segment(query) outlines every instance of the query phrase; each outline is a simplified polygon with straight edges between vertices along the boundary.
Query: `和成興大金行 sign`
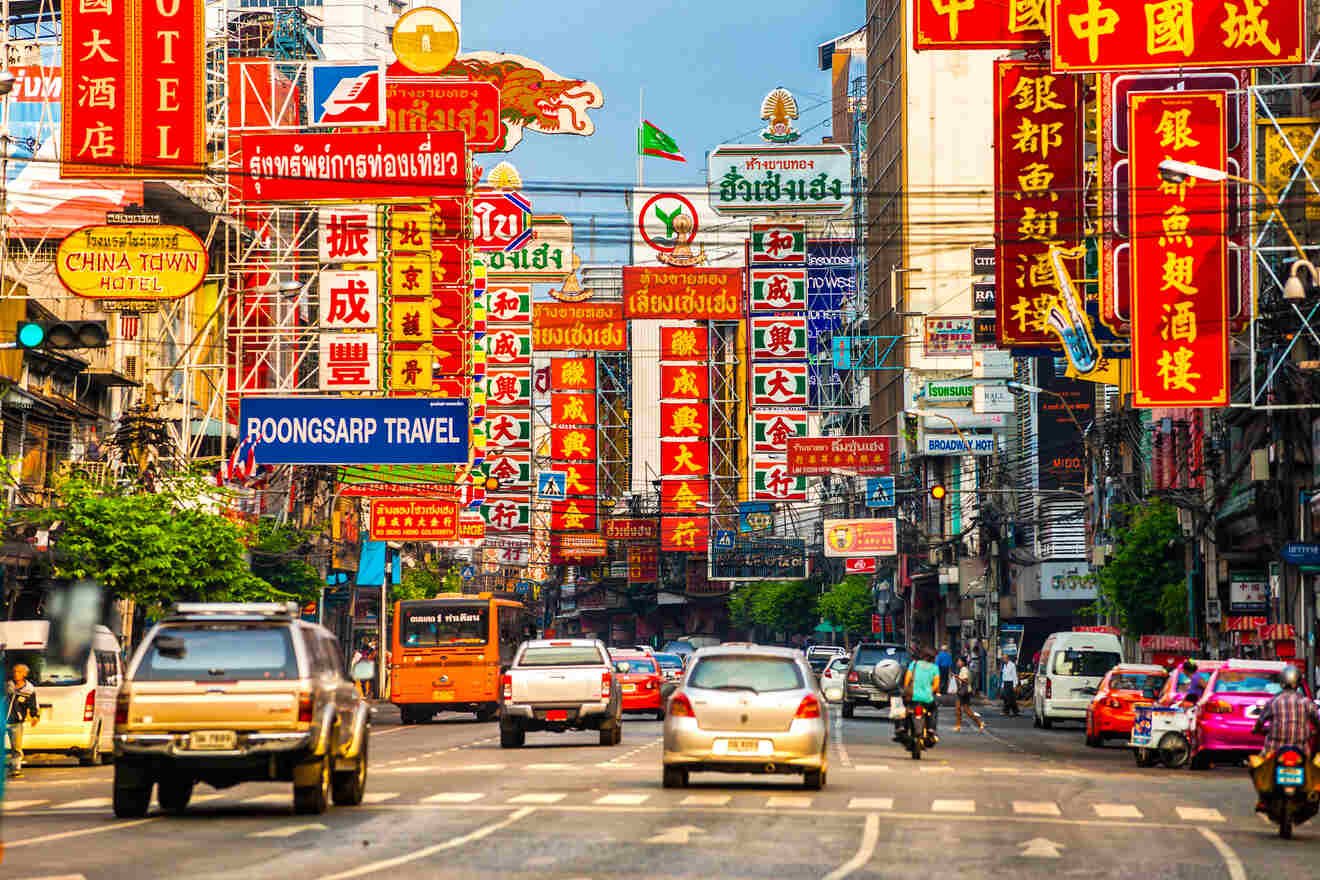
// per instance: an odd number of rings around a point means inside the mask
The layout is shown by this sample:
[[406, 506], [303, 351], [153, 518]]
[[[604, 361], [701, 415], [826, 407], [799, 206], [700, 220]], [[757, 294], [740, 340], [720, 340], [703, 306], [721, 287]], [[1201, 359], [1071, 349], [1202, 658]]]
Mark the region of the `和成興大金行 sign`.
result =
[[256, 459], [264, 464], [447, 464], [468, 462], [468, 401], [458, 399], [386, 398], [249, 397], [240, 402], [240, 431], [244, 437], [257, 437]]

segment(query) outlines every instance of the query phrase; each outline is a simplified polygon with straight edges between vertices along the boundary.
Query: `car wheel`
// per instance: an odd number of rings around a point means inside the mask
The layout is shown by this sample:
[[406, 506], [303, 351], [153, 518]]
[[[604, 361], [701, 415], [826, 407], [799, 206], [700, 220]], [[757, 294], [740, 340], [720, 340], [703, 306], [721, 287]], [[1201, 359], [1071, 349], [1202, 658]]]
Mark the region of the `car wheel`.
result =
[[1190, 762], [1191, 769], [1200, 771], [1209, 769], [1211, 763], [1210, 756], [1207, 752], [1201, 751], [1191, 757]]
[[662, 787], [667, 788], [685, 788], [688, 784], [688, 772], [682, 768], [672, 767], [664, 767], [662, 777]]
[[353, 770], [336, 772], [333, 781], [333, 800], [336, 805], [345, 806], [355, 806], [360, 804], [364, 798], [368, 766], [368, 741], [364, 732], [364, 739]]
[[410, 725], [415, 723], [416, 719], [410, 707], [404, 706], [400, 706], [400, 719], [402, 725]]
[[601, 728], [599, 732], [599, 744], [602, 746], [612, 746], [620, 744], [622, 737], [622, 725], [620, 720], [609, 726]]
[[194, 784], [193, 779], [173, 779], [169, 780], [161, 780], [157, 787], [157, 797], [161, 807], [165, 812], [176, 815], [182, 814], [186, 809], [193, 792]]
[[495, 720], [498, 714], [498, 708], [486, 706], [476, 712], [476, 717], [478, 722], [485, 723]]
[[661, 708], [656, 711], [656, 720], [663, 722], [666, 714], [664, 708]]
[[818, 791], [822, 790], [825, 786], [826, 782], [826, 771], [822, 770], [807, 770], [804, 775], [804, 787], [809, 790]]
[[332, 791], [332, 759], [328, 754], [311, 763], [315, 768], [316, 780], [313, 784], [301, 786], [294, 784], [294, 809], [297, 814], [320, 814], [325, 812], [330, 803]]
[[1038, 729], [1041, 728], [1041, 713], [1033, 706], [1033, 727]]
[[500, 743], [502, 748], [515, 748], [522, 747], [525, 743], [526, 732], [519, 728], [501, 726], [500, 731]]
[[113, 789], [113, 811], [117, 818], [139, 818], [145, 816], [149, 809], [152, 790], [152, 779], [142, 767], [121, 761], [115, 765]]
[[853, 718], [855, 710], [854, 704], [844, 701], [842, 704], [841, 713], [843, 718]]

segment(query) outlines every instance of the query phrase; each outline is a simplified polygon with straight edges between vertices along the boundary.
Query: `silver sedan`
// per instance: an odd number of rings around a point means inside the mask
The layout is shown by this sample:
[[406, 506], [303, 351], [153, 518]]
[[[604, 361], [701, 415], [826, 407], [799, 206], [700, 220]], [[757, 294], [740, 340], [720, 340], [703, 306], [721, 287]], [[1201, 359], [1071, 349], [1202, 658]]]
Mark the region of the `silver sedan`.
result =
[[826, 782], [829, 727], [825, 701], [801, 652], [790, 649], [755, 645], [723, 646], [701, 649], [691, 658], [683, 681], [670, 700], [664, 724], [663, 785], [669, 788], [685, 786], [692, 772], [724, 772], [802, 775], [806, 788], [820, 790]]

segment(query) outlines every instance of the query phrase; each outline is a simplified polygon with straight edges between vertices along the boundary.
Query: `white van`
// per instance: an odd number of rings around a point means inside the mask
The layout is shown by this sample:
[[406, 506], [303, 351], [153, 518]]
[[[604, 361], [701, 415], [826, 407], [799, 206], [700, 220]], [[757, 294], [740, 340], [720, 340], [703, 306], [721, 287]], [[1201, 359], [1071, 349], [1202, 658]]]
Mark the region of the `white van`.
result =
[[1035, 725], [1049, 730], [1056, 721], [1069, 720], [1085, 721], [1087, 709], [1103, 678], [1112, 667], [1122, 662], [1122, 647], [1118, 636], [1112, 634], [1068, 631], [1056, 633], [1048, 637], [1040, 653], [1040, 660], [1036, 671], [1033, 710]]
[[106, 626], [96, 626], [91, 647], [84, 669], [76, 669], [64, 664], [48, 663], [45, 652], [50, 622], [43, 620], [0, 621], [0, 644], [5, 647], [7, 667], [22, 663], [29, 667], [29, 678], [38, 690], [39, 722], [25, 730], [23, 747], [25, 754], [54, 753], [75, 755], [81, 764], [111, 763], [113, 755], [114, 711], [123, 671], [118, 640]]

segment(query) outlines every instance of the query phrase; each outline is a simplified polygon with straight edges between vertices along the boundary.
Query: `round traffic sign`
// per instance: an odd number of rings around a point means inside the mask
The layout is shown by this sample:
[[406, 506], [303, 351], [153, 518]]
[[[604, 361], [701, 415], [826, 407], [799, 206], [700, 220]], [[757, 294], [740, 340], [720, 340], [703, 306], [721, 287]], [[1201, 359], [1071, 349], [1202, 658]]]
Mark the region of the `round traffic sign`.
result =
[[644, 203], [638, 216], [638, 228], [643, 241], [649, 246], [662, 253], [671, 253], [678, 247], [689, 244], [695, 239], [699, 228], [699, 220], [693, 203], [680, 193], [664, 192], [654, 195]]

